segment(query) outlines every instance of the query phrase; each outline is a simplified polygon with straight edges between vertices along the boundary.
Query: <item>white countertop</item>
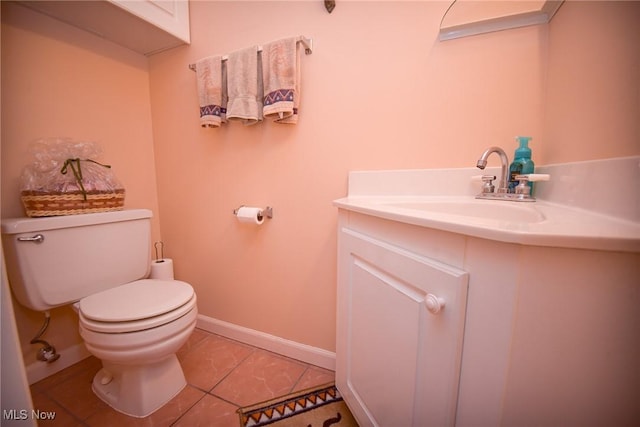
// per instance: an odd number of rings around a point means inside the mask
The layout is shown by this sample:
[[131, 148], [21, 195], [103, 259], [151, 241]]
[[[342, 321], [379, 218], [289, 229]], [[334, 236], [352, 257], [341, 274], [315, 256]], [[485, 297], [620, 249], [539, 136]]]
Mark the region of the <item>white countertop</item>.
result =
[[[333, 204], [342, 209], [400, 222], [498, 241], [528, 245], [615, 251], [640, 252], [640, 224], [608, 216], [541, 201], [530, 203], [484, 200], [478, 200], [470, 196], [399, 196], [348, 197], [336, 200]], [[481, 215], [471, 215], [461, 214], [460, 209], [452, 209], [451, 213], [446, 212], [449, 206], [456, 206], [473, 208], [474, 204], [488, 209], [482, 209]], [[444, 208], [433, 210], [429, 209], [429, 205], [436, 205], [440, 203]], [[514, 215], [500, 215], [501, 211], [510, 210]], [[496, 208], [496, 215], [491, 215], [492, 206]], [[523, 220], [516, 219], [520, 210]], [[420, 209], [421, 203], [428, 206]]]
[[348, 196], [334, 201], [338, 208], [400, 222], [498, 241], [528, 245], [631, 252], [640, 252], [640, 192], [636, 189], [640, 178], [640, 156], [624, 158], [618, 158], [544, 166], [537, 168], [536, 172], [551, 174], [551, 181], [536, 183], [535, 195], [539, 198], [534, 202], [521, 202], [475, 199], [475, 195], [480, 192], [480, 183], [471, 179], [475, 175], [486, 174], [499, 175], [499, 168], [492, 167], [482, 171], [474, 168], [362, 171], [349, 172]]

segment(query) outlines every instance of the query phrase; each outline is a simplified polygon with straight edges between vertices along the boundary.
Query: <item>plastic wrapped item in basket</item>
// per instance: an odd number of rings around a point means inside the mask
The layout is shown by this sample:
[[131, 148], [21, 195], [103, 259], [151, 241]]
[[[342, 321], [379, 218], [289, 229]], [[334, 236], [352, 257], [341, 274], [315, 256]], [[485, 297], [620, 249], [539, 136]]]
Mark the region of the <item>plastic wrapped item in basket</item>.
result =
[[124, 205], [125, 190], [112, 171], [111, 166], [98, 162], [101, 152], [99, 145], [94, 142], [57, 138], [50, 138], [36, 141], [30, 148], [33, 156], [32, 162], [25, 167], [22, 174], [22, 184], [21, 199], [27, 216], [36, 217], [81, 214], [122, 210]]

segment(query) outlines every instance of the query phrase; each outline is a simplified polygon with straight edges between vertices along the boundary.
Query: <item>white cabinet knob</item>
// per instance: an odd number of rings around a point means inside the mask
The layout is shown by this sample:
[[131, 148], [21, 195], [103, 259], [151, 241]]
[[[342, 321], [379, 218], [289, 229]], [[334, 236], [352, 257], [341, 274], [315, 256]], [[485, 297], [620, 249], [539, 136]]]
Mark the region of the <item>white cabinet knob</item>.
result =
[[429, 312], [433, 314], [437, 314], [444, 308], [445, 304], [445, 300], [434, 295], [429, 293], [426, 297], [425, 302], [427, 308]]

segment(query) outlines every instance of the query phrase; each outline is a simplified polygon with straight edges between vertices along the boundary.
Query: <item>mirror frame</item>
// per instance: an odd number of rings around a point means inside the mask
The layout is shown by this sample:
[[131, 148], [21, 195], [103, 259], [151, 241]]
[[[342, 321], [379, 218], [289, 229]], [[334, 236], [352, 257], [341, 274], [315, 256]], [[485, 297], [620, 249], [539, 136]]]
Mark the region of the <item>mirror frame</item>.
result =
[[[478, 16], [476, 12], [479, 0], [454, 0], [443, 16], [439, 34], [439, 40], [443, 41], [480, 34], [533, 25], [544, 24], [549, 22], [562, 4], [564, 0], [549, 0], [539, 1], [536, 7], [528, 7], [531, 2], [497, 1], [490, 0], [495, 4], [502, 3], [506, 5], [522, 5], [521, 10], [505, 12], [506, 14]], [[468, 18], [463, 18], [456, 22], [445, 24], [446, 18], [454, 7], [456, 14]]]

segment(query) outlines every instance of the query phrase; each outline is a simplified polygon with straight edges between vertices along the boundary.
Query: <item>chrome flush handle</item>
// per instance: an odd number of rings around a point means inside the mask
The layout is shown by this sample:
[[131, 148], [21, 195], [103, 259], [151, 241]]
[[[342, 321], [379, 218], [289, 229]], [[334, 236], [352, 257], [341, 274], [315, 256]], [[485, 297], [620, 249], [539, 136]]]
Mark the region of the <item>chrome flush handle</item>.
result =
[[44, 240], [44, 235], [40, 234], [36, 234], [35, 236], [31, 237], [18, 237], [17, 240], [23, 242], [27, 242], [42, 243]]

